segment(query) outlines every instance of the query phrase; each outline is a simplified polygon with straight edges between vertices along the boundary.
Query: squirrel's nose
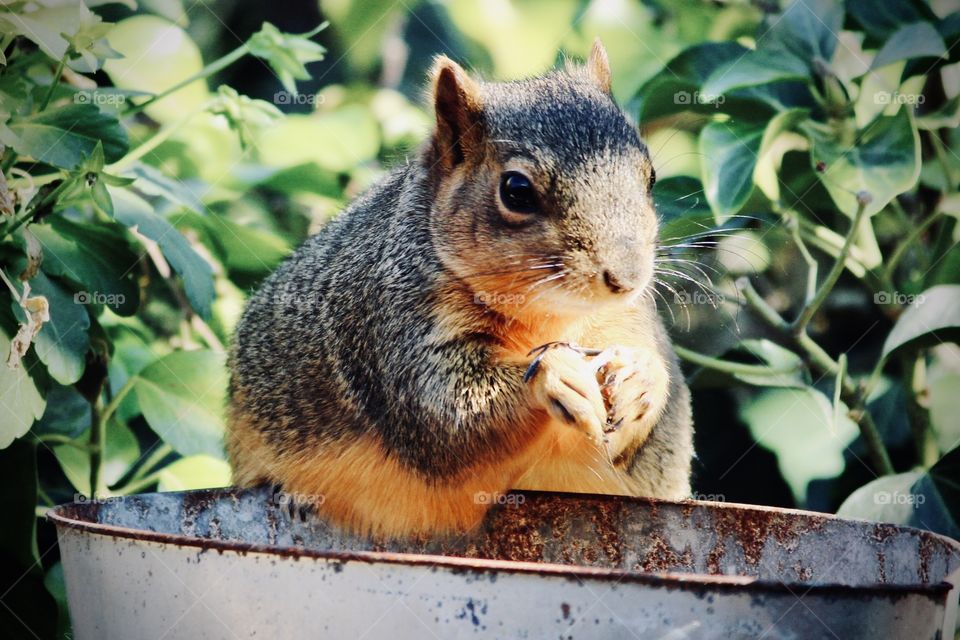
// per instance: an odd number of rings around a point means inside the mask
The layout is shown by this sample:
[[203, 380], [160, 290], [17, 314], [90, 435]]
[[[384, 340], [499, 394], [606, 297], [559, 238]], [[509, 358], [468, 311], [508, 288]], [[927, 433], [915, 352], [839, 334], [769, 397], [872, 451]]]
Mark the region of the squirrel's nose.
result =
[[616, 294], [623, 293], [627, 293], [633, 290], [633, 286], [626, 284], [608, 270], [604, 270], [603, 277], [604, 282], [611, 291]]

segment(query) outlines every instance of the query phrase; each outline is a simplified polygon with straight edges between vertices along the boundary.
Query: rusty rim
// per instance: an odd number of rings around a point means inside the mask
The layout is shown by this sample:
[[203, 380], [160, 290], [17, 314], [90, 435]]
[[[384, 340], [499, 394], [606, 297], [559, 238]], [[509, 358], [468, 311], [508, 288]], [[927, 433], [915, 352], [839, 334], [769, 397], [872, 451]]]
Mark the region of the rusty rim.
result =
[[[72, 502], [52, 507], [45, 516], [59, 529], [70, 529], [107, 537], [202, 549], [201, 553], [211, 550], [235, 553], [239, 555], [258, 554], [297, 561], [302, 558], [338, 563], [356, 562], [438, 567], [454, 571], [469, 571], [494, 574], [507, 573], [559, 576], [575, 581], [594, 580], [630, 583], [693, 591], [711, 589], [751, 592], [796, 594], [796, 590], [827, 595], [861, 596], [865, 594], [894, 597], [919, 594], [940, 601], [955, 587], [948, 581], [924, 584], [881, 583], [858, 585], [769, 580], [748, 576], [674, 572], [650, 573], [630, 570], [549, 563], [386, 551], [358, 550], [345, 551], [312, 549], [298, 546], [249, 543], [138, 529], [94, 522], [66, 514], [80, 509], [95, 518], [100, 504]], [[669, 506], [718, 506], [744, 511], [819, 518], [858, 525], [881, 524], [870, 521], [843, 518], [824, 513], [727, 502], [689, 501], [674, 501], [596, 494], [567, 494], [554, 492], [517, 491], [513, 493], [529, 496], [554, 496]], [[890, 525], [900, 531], [934, 539], [950, 550], [953, 556], [960, 557], [960, 543], [950, 538], [924, 530], [898, 525]], [[200, 495], [215, 499], [237, 496], [238, 491], [234, 487], [175, 493]]]

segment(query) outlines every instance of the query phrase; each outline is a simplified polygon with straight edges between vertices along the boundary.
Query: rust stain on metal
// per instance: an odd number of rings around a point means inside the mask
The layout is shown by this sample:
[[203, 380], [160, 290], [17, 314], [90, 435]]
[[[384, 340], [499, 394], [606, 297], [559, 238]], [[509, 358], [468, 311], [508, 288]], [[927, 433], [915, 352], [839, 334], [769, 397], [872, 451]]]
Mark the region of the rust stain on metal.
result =
[[772, 511], [730, 511], [717, 511], [712, 524], [716, 534], [716, 543], [707, 556], [708, 571], [713, 575], [723, 574], [722, 562], [727, 552], [727, 540], [732, 539], [741, 550], [746, 563], [754, 566], [759, 563], [763, 555], [765, 546], [772, 540], [776, 544], [789, 549], [795, 547], [802, 535], [818, 531], [824, 526], [825, 518], [810, 516], [802, 519]]
[[664, 573], [677, 570], [682, 567], [692, 569], [693, 565], [693, 553], [689, 546], [679, 553], [670, 546], [661, 534], [652, 534], [650, 538], [653, 544], [651, 549], [640, 562], [634, 568], [651, 573]]
[[590, 518], [595, 530], [598, 545], [603, 551], [612, 566], [617, 567], [621, 566], [623, 554], [623, 542], [620, 537], [621, 523], [622, 503], [616, 502], [598, 504], [596, 511], [592, 513]]

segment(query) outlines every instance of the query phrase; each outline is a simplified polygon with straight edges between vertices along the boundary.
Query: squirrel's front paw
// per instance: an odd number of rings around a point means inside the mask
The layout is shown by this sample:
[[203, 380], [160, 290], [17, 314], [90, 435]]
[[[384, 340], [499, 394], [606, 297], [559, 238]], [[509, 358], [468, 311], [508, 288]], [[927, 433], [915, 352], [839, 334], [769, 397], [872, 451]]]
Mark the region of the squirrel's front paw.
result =
[[531, 387], [536, 403], [556, 419], [579, 429], [598, 442], [603, 439], [603, 426], [607, 418], [607, 410], [600, 391], [595, 365], [586, 359], [584, 351], [575, 346], [562, 343], [553, 343], [534, 350], [537, 355], [528, 369], [524, 379]]
[[667, 374], [661, 358], [655, 353], [648, 350], [618, 346], [613, 346], [604, 350], [595, 358], [596, 374], [607, 410], [606, 424], [604, 429], [611, 453], [615, 455], [627, 448], [631, 443], [638, 444], [645, 440], [657, 414], [661, 410], [667, 387]]

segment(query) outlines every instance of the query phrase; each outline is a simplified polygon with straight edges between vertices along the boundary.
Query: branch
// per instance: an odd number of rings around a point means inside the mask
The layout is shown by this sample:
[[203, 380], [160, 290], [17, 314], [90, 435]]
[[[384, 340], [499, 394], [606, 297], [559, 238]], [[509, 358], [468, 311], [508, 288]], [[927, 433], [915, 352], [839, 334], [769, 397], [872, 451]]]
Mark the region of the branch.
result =
[[[780, 314], [770, 307], [754, 288], [747, 277], [743, 277], [736, 282], [746, 301], [746, 305], [768, 324], [772, 328], [779, 332], [785, 340], [793, 342], [810, 368], [821, 376], [830, 376], [840, 380], [841, 390], [841, 397], [849, 410], [849, 415], [857, 424], [869, 452], [872, 464], [880, 475], [888, 475], [895, 472], [888, 453], [874, 421], [866, 407], [865, 398], [861, 389], [850, 380], [848, 376], [839, 376], [840, 365], [803, 330], [798, 333], [793, 330], [794, 325], [785, 321]], [[840, 255], [837, 262], [842, 265], [846, 257]]]
[[798, 335], [805, 332], [807, 326], [829, 295], [845, 268], [845, 263], [855, 239], [867, 205], [873, 200], [869, 193], [861, 191], [857, 195], [858, 208], [853, 220], [852, 224], [833, 266], [811, 301], [806, 303], [798, 316], [791, 326], [791, 330]]
[[755, 365], [725, 360], [705, 355], [674, 344], [674, 351], [682, 359], [702, 367], [734, 375], [744, 375], [767, 376], [792, 373], [798, 370], [798, 366], [776, 367], [761, 365]]

